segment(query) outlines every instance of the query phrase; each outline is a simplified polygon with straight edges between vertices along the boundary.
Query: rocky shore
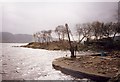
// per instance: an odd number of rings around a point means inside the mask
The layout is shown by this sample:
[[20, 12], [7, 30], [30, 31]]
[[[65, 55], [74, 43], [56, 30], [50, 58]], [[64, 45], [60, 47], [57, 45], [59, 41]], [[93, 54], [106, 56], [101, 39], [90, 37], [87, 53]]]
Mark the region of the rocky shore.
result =
[[[111, 58], [110, 56], [106, 57], [96, 56], [80, 56], [76, 58], [68, 58], [62, 57], [64, 58], [59, 58], [53, 61], [52, 64], [55, 69], [60, 70], [64, 73], [71, 75], [75, 77], [82, 78], [87, 78], [97, 82], [106, 82], [110, 79], [117, 75], [119, 73], [120, 69], [120, 58]], [[117, 82], [119, 81], [114, 81]]]

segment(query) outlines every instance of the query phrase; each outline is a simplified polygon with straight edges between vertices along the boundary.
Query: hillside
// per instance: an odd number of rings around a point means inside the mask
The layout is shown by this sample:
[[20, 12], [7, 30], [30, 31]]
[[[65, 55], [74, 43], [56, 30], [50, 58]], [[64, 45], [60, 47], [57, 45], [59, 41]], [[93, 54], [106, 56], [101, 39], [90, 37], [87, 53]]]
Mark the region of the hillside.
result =
[[7, 32], [0, 32], [0, 43], [26, 43], [31, 42], [33, 38], [32, 39], [32, 35], [24, 34], [14, 34]]

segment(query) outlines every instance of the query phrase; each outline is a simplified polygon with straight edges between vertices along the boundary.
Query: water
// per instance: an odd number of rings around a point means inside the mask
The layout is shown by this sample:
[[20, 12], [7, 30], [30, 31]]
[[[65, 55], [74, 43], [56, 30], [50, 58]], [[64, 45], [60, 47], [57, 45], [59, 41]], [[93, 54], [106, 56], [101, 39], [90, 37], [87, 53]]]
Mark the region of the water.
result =
[[70, 76], [71, 75], [66, 75], [57, 70], [55, 70], [52, 66], [52, 61], [56, 58], [67, 56], [65, 55], [70, 53], [69, 52], [63, 51], [51, 51], [40, 49], [35, 49], [19, 47], [11, 47], [14, 46], [19, 46], [24, 44], [13, 43], [15, 44], [11, 43], [5, 43], [1, 44], [0, 45], [2, 45], [2, 48], [1, 47], [0, 49], [2, 49], [2, 61], [0, 59], [0, 62], [2, 62], [2, 78], [4, 80], [71, 80], [76, 79]]
[[[60, 70], [55, 70], [52, 66], [52, 61], [57, 58], [62, 57], [66, 57], [66, 55], [70, 57], [70, 52], [68, 51], [56, 51], [40, 49], [36, 49], [20, 47], [12, 47], [14, 46], [18, 46], [25, 45], [27, 44], [13, 43], [0, 43], [0, 80], [72, 80], [79, 80], [81, 82], [92, 82], [85, 78], [81, 79], [75, 78], [69, 75], [64, 74], [59, 71]], [[82, 52], [81, 52], [76, 55], [84, 55], [88, 53]]]

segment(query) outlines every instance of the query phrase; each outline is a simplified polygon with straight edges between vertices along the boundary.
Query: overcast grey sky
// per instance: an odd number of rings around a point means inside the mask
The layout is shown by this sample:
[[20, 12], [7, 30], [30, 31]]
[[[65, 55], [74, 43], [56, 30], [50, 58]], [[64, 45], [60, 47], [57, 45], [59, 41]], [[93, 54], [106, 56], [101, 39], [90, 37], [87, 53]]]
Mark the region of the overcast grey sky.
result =
[[35, 32], [42, 30], [52, 29], [53, 30], [59, 25], [63, 25], [66, 23], [68, 23], [71, 29], [74, 29], [75, 25], [76, 24], [80, 23], [96, 21], [109, 22], [117, 20], [115, 18], [115, 17], [117, 10], [118, 7], [117, 2], [58, 2], [60, 3], [56, 2], [12, 2], [10, 3], [5, 3], [0, 6], [0, 19], [1, 17], [0, 23], [1, 21], [0, 26], [2, 26], [2, 31], [14, 33], [19, 34], [17, 33], [28, 34], [32, 34]]

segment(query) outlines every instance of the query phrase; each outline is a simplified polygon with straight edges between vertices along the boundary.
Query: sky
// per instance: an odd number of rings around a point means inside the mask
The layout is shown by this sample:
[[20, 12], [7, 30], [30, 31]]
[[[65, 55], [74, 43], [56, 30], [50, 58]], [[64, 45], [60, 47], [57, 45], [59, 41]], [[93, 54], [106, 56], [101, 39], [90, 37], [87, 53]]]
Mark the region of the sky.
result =
[[51, 0], [29, 0], [2, 0], [0, 4], [0, 31], [9, 32], [13, 33], [14, 34], [32, 34], [39, 31], [43, 30], [47, 30], [51, 29], [53, 30], [59, 25], [63, 25], [67, 22], [71, 30], [75, 29], [75, 24], [81, 24], [81, 23], [97, 21], [106, 22], [116, 21], [116, 14], [118, 6], [117, 3], [118, 0], [105, 0], [102, 2], [98, 2], [98, 0], [91, 0], [91, 2], [87, 2], [87, 0], [84, 1], [84, 2], [81, 0], [57, 0], [59, 1]]

